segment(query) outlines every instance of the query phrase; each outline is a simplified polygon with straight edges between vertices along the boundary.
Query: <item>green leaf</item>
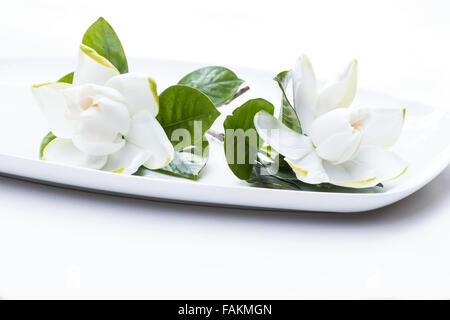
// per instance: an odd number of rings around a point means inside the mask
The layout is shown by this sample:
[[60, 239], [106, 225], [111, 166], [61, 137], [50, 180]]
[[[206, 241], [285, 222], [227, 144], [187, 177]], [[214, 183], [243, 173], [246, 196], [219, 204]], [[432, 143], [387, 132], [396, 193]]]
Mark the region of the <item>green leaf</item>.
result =
[[257, 153], [262, 143], [256, 131], [253, 120], [256, 113], [263, 110], [273, 115], [274, 108], [271, 103], [263, 99], [254, 99], [248, 101], [238, 108], [229, 116], [224, 121], [225, 136], [224, 145], [225, 153], [228, 165], [233, 172], [239, 179], [246, 180], [251, 176], [256, 159]]
[[265, 145], [260, 148], [260, 149], [258, 153], [258, 159], [263, 163], [276, 163], [278, 167], [283, 168], [290, 168], [289, 164], [285, 161], [283, 156], [281, 155], [269, 145]]
[[[282, 104], [280, 109], [279, 118], [281, 122], [291, 129], [299, 133], [303, 133], [301, 127], [297, 114], [295, 110], [290, 103], [285, 91], [291, 79], [290, 71], [283, 71], [278, 74], [274, 79], [278, 84], [282, 93]], [[259, 155], [260, 160], [262, 160], [261, 156], [272, 161], [277, 163], [280, 168], [290, 169], [289, 164], [283, 159], [285, 158], [281, 156], [274, 150], [269, 146], [265, 146], [261, 148]]]
[[290, 71], [283, 71], [278, 74], [274, 79], [278, 84], [282, 92], [282, 98], [280, 112], [279, 117], [280, 121], [284, 124], [289, 128], [299, 133], [302, 133], [301, 125], [296, 112], [291, 103], [290, 103], [285, 91], [291, 79]]
[[[122, 73], [128, 72], [127, 60], [120, 41], [111, 26], [102, 18], [100, 18], [88, 29], [84, 35], [82, 43], [97, 51], [101, 55], [107, 59]], [[60, 82], [72, 84], [73, 82], [74, 72], [72, 72], [67, 74], [57, 81]]]
[[[201, 171], [205, 166], [207, 162], [209, 154], [209, 144], [207, 140], [203, 140], [203, 145], [197, 145], [189, 146], [180, 151], [176, 152], [173, 159], [170, 164], [163, 168], [155, 171], [158, 172], [174, 176], [190, 179], [195, 181], [199, 179]], [[142, 166], [141, 166], [139, 170], [134, 174], [142, 176], [148, 175], [151, 171]]]
[[[185, 141], [184, 146], [193, 145], [197, 142], [202, 140], [205, 133], [211, 126], [220, 113], [208, 97], [198, 90], [184, 85], [175, 85], [168, 88], [159, 95], [159, 111], [157, 119], [165, 131], [168, 137], [172, 140], [173, 134], [176, 130], [185, 129], [190, 135], [190, 141]], [[199, 130], [195, 130], [196, 126]], [[171, 142], [175, 145], [174, 141]]]
[[107, 59], [118, 69], [120, 73], [128, 73], [128, 63], [121, 43], [117, 35], [113, 29], [104, 18], [99, 18], [96, 22], [91, 25], [83, 36], [82, 43], [83, 44], [95, 50], [100, 55]]
[[189, 146], [180, 151], [175, 152], [174, 159], [165, 167], [156, 171], [175, 176], [182, 177], [193, 180], [198, 180], [200, 176], [201, 171], [205, 166], [208, 160], [209, 154], [209, 144], [207, 140], [203, 140], [201, 145], [198, 144]]
[[60, 82], [72, 84], [74, 75], [74, 72], [70, 72], [72, 73], [67, 74], [58, 80], [58, 82]]
[[272, 173], [268, 166], [257, 161], [251, 176], [247, 181], [248, 182], [255, 186], [269, 188], [306, 191], [324, 192], [347, 193], [378, 193], [383, 185], [381, 184], [371, 188], [364, 188], [360, 189], [337, 186], [327, 183], [313, 185], [305, 183], [297, 179], [294, 172], [289, 169], [281, 168], [276, 173]]
[[186, 85], [195, 88], [199, 90], [209, 97], [216, 106], [223, 104], [230, 100], [244, 81], [238, 78], [235, 73], [225, 67], [215, 66], [209, 66], [207, 67], [201, 68], [190, 73], [181, 79], [178, 84]]
[[43, 159], [43, 155], [45, 147], [53, 140], [56, 138], [58, 138], [51, 132], [49, 132], [43, 139], [41, 143], [39, 155], [39, 159]]
[[[209, 146], [208, 141], [204, 139], [204, 134], [211, 126], [220, 113], [216, 108], [209, 98], [197, 89], [182, 85], [176, 85], [166, 89], [159, 97], [159, 101], [160, 107], [157, 119], [165, 131], [175, 148], [175, 155], [173, 160], [164, 168], [157, 170], [159, 172], [171, 175], [190, 179], [197, 180], [208, 159], [209, 153]], [[181, 130], [180, 141], [176, 141], [177, 135]], [[186, 138], [183, 134], [183, 132], [187, 134]]]

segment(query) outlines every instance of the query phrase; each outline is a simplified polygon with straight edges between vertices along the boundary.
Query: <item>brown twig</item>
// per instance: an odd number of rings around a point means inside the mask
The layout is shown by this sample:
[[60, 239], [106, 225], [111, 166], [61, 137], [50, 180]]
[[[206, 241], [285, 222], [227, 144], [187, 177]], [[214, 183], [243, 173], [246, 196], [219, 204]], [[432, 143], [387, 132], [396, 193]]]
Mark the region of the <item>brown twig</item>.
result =
[[[249, 90], [251, 88], [248, 86], [246, 86], [237, 91], [229, 100], [224, 103], [217, 105], [217, 107], [228, 104]], [[206, 133], [218, 140], [218, 141], [223, 142], [224, 142], [224, 133], [222, 133], [212, 130], [208, 130]]]
[[249, 86], [245, 86], [239, 90], [227, 101], [221, 104], [217, 105], [217, 107], [218, 107], [229, 104], [230, 103], [237, 98], [249, 90], [250, 88]]
[[224, 133], [216, 132], [218, 131], [212, 130], [211, 129], [207, 131], [207, 135], [208, 134], [221, 142], [224, 142]]

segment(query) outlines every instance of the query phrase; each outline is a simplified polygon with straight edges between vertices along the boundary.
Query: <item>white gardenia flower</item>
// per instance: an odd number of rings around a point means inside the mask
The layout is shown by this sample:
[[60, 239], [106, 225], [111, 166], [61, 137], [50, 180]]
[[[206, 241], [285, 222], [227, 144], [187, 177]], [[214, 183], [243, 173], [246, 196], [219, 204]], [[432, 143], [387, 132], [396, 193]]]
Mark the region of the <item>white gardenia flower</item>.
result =
[[356, 188], [370, 187], [398, 177], [404, 173], [407, 167], [403, 160], [387, 149], [397, 141], [401, 133], [405, 116], [405, 109], [398, 108], [370, 108], [350, 106], [355, 96], [357, 83], [357, 63], [353, 60], [338, 78], [324, 87], [319, 94], [313, 68], [306, 55], [301, 55], [291, 73], [293, 84], [294, 106], [305, 134], [300, 134], [290, 129], [266, 112], [262, 111], [257, 114], [254, 119], [255, 126], [262, 139], [282, 155], [295, 172], [298, 179], [304, 182], [314, 184], [325, 183]]
[[136, 73], [121, 74], [109, 61], [87, 46], [81, 44], [78, 65], [74, 74], [73, 85], [65, 83], [50, 83], [33, 86], [33, 92], [52, 131], [57, 138], [50, 142], [44, 150], [44, 160], [59, 162], [71, 165], [128, 174], [134, 173], [142, 165], [150, 169], [156, 169], [164, 167], [172, 160], [174, 153], [173, 147], [160, 124], [155, 118], [158, 113], [159, 106], [155, 82], [147, 76]]

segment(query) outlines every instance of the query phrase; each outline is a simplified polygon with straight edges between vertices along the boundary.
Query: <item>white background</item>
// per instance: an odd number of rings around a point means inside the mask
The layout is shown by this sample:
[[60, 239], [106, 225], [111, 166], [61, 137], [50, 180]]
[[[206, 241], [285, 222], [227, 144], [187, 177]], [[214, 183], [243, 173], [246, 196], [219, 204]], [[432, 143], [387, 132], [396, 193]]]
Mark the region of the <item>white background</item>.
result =
[[[6, 298], [269, 298], [450, 298], [450, 168], [426, 187], [398, 204], [372, 212], [356, 214], [292, 213], [205, 207], [128, 199], [46, 186], [0, 177], [0, 297]], [[74, 56], [85, 29], [100, 16], [105, 17], [119, 34], [128, 56], [198, 61], [208, 64], [234, 64], [278, 71], [289, 68], [298, 54], [306, 51], [314, 62], [319, 77], [326, 77], [350, 58], [359, 58], [359, 85], [430, 104], [448, 106], [450, 97], [450, 26], [448, 1], [159, 1], [3, 1], [0, 16], [0, 56]]]

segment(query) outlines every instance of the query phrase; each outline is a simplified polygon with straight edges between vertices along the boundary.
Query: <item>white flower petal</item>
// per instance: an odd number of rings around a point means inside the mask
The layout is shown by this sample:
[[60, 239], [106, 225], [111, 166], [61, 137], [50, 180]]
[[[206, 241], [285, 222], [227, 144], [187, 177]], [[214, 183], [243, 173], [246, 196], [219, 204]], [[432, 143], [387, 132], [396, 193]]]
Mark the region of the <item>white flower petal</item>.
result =
[[89, 83], [101, 85], [105, 85], [106, 81], [120, 73], [117, 69], [112, 63], [102, 56], [98, 54], [95, 50], [85, 45], [81, 44], [79, 54], [77, 67], [75, 73], [74, 72], [73, 84], [77, 85]]
[[321, 116], [314, 121], [311, 127], [310, 136], [314, 144], [317, 146], [326, 140], [331, 136], [335, 134], [352, 132], [353, 128], [351, 125], [350, 120], [351, 114], [350, 109], [337, 109], [329, 112]]
[[108, 87], [92, 84], [83, 84], [85, 85], [74, 86], [69, 88], [62, 91], [66, 100], [67, 105], [69, 109], [69, 117], [75, 118], [79, 117], [81, 113], [87, 109], [95, 104], [97, 100], [103, 97], [107, 98], [113, 101], [124, 104], [124, 108], [126, 103], [124, 98], [118, 91]]
[[361, 133], [355, 130], [348, 132], [335, 134], [330, 137], [320, 144], [316, 149], [317, 154], [323, 159], [331, 162], [334, 164], [339, 164], [352, 159], [359, 149], [361, 138]]
[[394, 152], [387, 150], [374, 146], [367, 146], [361, 148], [358, 154], [354, 160], [357, 164], [363, 165], [370, 168], [374, 171], [377, 178], [380, 182], [384, 182], [390, 180], [400, 177], [407, 169], [407, 164], [397, 155]]
[[304, 157], [300, 159], [293, 159], [285, 158], [286, 162], [290, 165], [299, 180], [311, 184], [316, 184], [325, 183], [329, 182], [329, 178], [323, 167], [323, 162], [321, 158], [313, 151]]
[[[320, 157], [335, 164], [339, 164], [352, 159], [359, 149], [362, 134], [352, 126], [351, 121], [353, 113], [350, 109], [335, 109], [321, 116], [313, 122], [310, 135], [313, 142], [316, 147], [316, 151]], [[354, 114], [359, 115], [359, 113]]]
[[372, 187], [378, 184], [380, 181], [376, 175], [376, 171], [372, 168], [365, 164], [352, 160], [341, 164], [335, 165], [329, 162], [325, 161], [323, 163], [324, 168], [326, 172], [329, 177], [331, 183], [335, 185], [354, 188], [365, 188]]
[[304, 133], [309, 134], [310, 127], [315, 117], [315, 110], [317, 99], [317, 87], [315, 74], [309, 58], [303, 53], [298, 59], [292, 71], [294, 106], [300, 121]]
[[264, 111], [260, 111], [255, 115], [254, 120], [255, 127], [260, 137], [275, 150], [284, 156], [289, 158], [296, 159], [302, 158], [313, 150], [313, 146], [309, 137], [298, 133], [288, 128], [278, 120], [268, 113]]
[[91, 108], [83, 113], [83, 117], [80, 121], [77, 129], [72, 139], [75, 146], [83, 152], [95, 156], [107, 155], [116, 152], [122, 148], [125, 142], [121, 135], [114, 129], [112, 128], [106, 123], [101, 115], [97, 115], [93, 114], [100, 112]]
[[174, 149], [165, 132], [154, 116], [149, 111], [141, 111], [132, 117], [130, 130], [126, 138], [130, 142], [141, 148], [145, 149], [151, 153], [149, 160], [143, 165], [150, 169], [158, 169], [166, 166], [173, 159], [174, 153]]
[[75, 122], [66, 118], [67, 105], [63, 93], [62, 95], [63, 90], [71, 87], [71, 85], [66, 83], [50, 83], [33, 86], [32, 91], [40, 106], [42, 112], [49, 124], [51, 131], [57, 136], [63, 138], [72, 138]]
[[125, 174], [132, 174], [136, 172], [139, 168], [142, 165], [151, 157], [151, 153], [129, 142], [127, 142], [119, 151], [108, 156], [108, 160], [106, 164], [102, 170]]
[[107, 156], [90, 156], [80, 151], [75, 147], [70, 139], [56, 138], [49, 143], [44, 150], [43, 155], [43, 160], [45, 160], [76, 166], [89, 168], [94, 169], [101, 169], [105, 164], [107, 160]]
[[131, 119], [128, 110], [124, 104], [115, 101], [105, 97], [103, 97], [96, 100], [96, 104], [97, 104], [100, 111], [101, 116], [107, 124], [115, 130], [123, 135], [127, 135], [129, 130]]
[[366, 145], [373, 145], [386, 148], [392, 146], [397, 141], [401, 134], [405, 117], [405, 109], [397, 108], [370, 108], [370, 117], [364, 124], [364, 133], [362, 143]]
[[103, 141], [109, 142], [113, 141], [118, 133], [125, 135], [128, 133], [130, 122], [130, 117], [126, 103], [121, 94], [112, 88], [89, 84], [70, 88], [63, 91], [68, 107], [69, 107], [65, 117], [78, 120], [79, 124], [74, 135], [85, 137], [82, 139], [91, 140], [94, 142]]
[[323, 89], [319, 95], [315, 115], [319, 116], [335, 108], [345, 108], [351, 105], [356, 93], [357, 83], [357, 60], [352, 60], [339, 77], [333, 82], [329, 84]]
[[145, 75], [137, 73], [126, 73], [128, 74], [123, 74], [110, 79], [105, 85], [113, 88], [121, 93], [127, 101], [131, 116], [141, 111], [149, 111], [154, 116], [158, 115], [159, 107], [159, 101], [157, 93], [155, 81]]

